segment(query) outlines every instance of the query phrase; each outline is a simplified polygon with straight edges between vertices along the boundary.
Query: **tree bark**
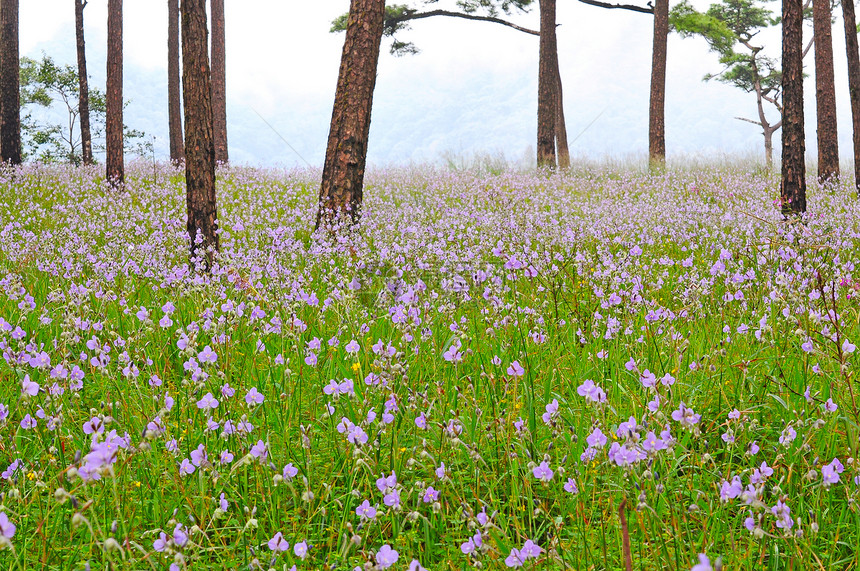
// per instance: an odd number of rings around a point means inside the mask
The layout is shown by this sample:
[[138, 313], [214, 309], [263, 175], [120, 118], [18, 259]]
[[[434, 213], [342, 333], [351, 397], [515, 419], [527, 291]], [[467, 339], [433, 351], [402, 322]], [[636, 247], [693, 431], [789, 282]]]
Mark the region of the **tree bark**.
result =
[[[840, 176], [838, 145], [833, 53], [831, 31], [832, 25], [830, 0], [813, 0], [813, 20], [814, 28], [816, 97], [817, 107], [818, 178], [822, 183]], [[855, 28], [854, 34], [856, 38], [857, 33]]]
[[89, 104], [88, 81], [85, 46], [83, 11], [87, 4], [87, 0], [74, 0], [75, 6], [75, 18], [77, 59], [79, 82], [79, 103], [78, 107], [81, 133], [81, 140], [82, 160], [84, 165], [93, 165], [92, 143], [91, 134]]
[[348, 214], [352, 223], [358, 220], [363, 194], [363, 180], [365, 168], [373, 97], [383, 28], [385, 0], [351, 0], [350, 8], [334, 104], [320, 191], [316, 227], [320, 226], [323, 219], [331, 224], [339, 215]]
[[215, 155], [216, 163], [228, 163], [227, 126], [226, 101], [225, 35], [224, 0], [211, 0], [211, 14], [212, 30], [211, 53], [212, 100]]
[[860, 49], [858, 45], [854, 0], [842, 0], [843, 20], [845, 33], [848, 71], [848, 79], [852, 116], [855, 186], [860, 198]]
[[776, 131], [765, 126], [763, 128], [766, 165], [766, 167], [769, 172], [773, 169], [773, 134]]
[[782, 127], [782, 164], [780, 193], [781, 201], [781, 209], [784, 216], [799, 214], [806, 212], [805, 152], [805, 142], [803, 96], [802, 29], [803, 21], [803, 0], [782, 0], [782, 78], [783, 100]]
[[556, 90], [557, 110], [555, 127], [558, 158], [559, 167], [567, 170], [570, 166], [570, 156], [567, 135], [564, 111], [563, 90], [556, 49], [555, 76], [556, 74]]
[[22, 163], [20, 111], [19, 25], [18, 21], [19, 11], [19, 0], [0, 0], [0, 157], [4, 163], [9, 163], [16, 165]]
[[107, 62], [106, 99], [106, 122], [105, 127], [106, 149], [106, 179], [113, 185], [121, 185], [124, 181], [123, 110], [123, 27], [122, 0], [108, 0], [108, 20], [107, 31], [108, 39]]
[[651, 88], [649, 114], [649, 164], [651, 168], [662, 168], [665, 164], [665, 99], [666, 81], [667, 47], [669, 27], [668, 17], [669, 9], [669, 0], [655, 0], [654, 7], [654, 23], [652, 57]]
[[[539, 59], [537, 138], [537, 167], [545, 167], [554, 168], [556, 164], [556, 128], [555, 128], [558, 105], [557, 93], [557, 80], [556, 1], [552, 0], [540, 0], [540, 36]], [[555, 60], [556, 66], [552, 66]]]
[[213, 133], [212, 93], [208, 51], [208, 36], [205, 0], [181, 0], [182, 24], [183, 93], [184, 97], [187, 228], [190, 239], [190, 248], [192, 265], [200, 261], [207, 269], [211, 268], [215, 253], [219, 248], [215, 186], [215, 157]]
[[180, 76], [179, 17], [179, 0], [168, 0], [168, 110], [170, 159], [175, 165], [184, 161], [184, 148], [182, 120]]

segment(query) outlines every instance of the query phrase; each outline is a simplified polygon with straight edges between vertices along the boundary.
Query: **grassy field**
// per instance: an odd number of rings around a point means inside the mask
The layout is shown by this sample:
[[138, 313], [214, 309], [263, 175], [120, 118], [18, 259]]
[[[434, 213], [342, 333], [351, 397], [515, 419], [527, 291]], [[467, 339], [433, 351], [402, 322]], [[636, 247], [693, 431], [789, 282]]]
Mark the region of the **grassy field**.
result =
[[431, 569], [623, 569], [627, 542], [634, 569], [724, 569], [860, 569], [857, 364], [860, 339], [860, 205], [850, 183], [823, 189], [810, 182], [810, 209], [803, 222], [782, 223], [775, 205], [779, 182], [773, 175], [726, 167], [658, 175], [596, 169], [563, 174], [454, 172], [429, 169], [378, 170], [368, 175], [363, 223], [352, 235], [312, 235], [318, 172], [230, 169], [218, 173], [222, 254], [211, 276], [188, 267], [182, 173], [165, 166], [138, 164], [121, 194], [107, 189], [94, 171], [39, 167], [0, 173], [0, 291], [0, 567], [12, 569]]

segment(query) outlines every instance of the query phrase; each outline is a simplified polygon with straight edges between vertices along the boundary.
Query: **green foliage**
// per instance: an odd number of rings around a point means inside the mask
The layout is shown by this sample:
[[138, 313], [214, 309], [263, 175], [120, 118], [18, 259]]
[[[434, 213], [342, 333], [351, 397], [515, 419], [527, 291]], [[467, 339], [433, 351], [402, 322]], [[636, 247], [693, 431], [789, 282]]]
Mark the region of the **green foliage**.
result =
[[[70, 65], [58, 66], [50, 56], [44, 55], [41, 60], [24, 57], [20, 59], [20, 98], [22, 111], [22, 142], [24, 157], [46, 163], [64, 162], [78, 165], [83, 161], [80, 130], [79, 83], [77, 68]], [[97, 88], [89, 87], [90, 121], [94, 152], [104, 151], [103, 141], [106, 110], [105, 94]], [[152, 144], [142, 131], [131, 129], [126, 126], [124, 130], [125, 149], [139, 155], [152, 153]], [[35, 106], [45, 111], [58, 107], [67, 113], [67, 119], [63, 124], [46, 119], [35, 119], [31, 110]]]
[[706, 13], [698, 13], [686, 0], [674, 8], [673, 12], [679, 33], [686, 36], [697, 35], [705, 39], [711, 50], [719, 54], [719, 61], [723, 68], [721, 72], [704, 76], [705, 81], [714, 79], [734, 86], [747, 92], [754, 92], [757, 86], [761, 89], [763, 96], [778, 107], [781, 85], [781, 69], [777, 60], [763, 54], [764, 47], [752, 44], [753, 38], [761, 31], [771, 26], [778, 25], [779, 21], [764, 4], [766, 0], [726, 0], [711, 5]]
[[682, 37], [687, 37], [695, 35], [706, 37], [713, 49], [721, 52], [729, 50], [738, 38], [724, 21], [708, 13], [702, 13], [695, 10], [687, 0], [683, 0], [670, 10], [669, 19], [670, 27]]

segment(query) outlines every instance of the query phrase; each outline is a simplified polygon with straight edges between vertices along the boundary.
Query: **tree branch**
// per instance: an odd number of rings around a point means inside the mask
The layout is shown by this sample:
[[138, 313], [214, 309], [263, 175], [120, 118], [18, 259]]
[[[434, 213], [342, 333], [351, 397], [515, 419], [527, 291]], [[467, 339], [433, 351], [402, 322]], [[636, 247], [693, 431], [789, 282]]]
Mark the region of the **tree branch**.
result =
[[433, 10], [426, 12], [417, 12], [386, 20], [386, 26], [390, 27], [398, 23], [437, 16], [443, 16], [459, 18], [470, 20], [490, 22], [500, 24], [531, 35], [539, 36], [540, 32], [526, 28], [496, 17], [476, 15], [444, 10]]
[[807, 54], [808, 54], [814, 43], [814, 34], [813, 36], [802, 53], [802, 58], [805, 58]]
[[[648, 8], [634, 5], [624, 4], [615, 4], [604, 2], [597, 0], [577, 0], [583, 3], [589, 5], [609, 9], [623, 9], [641, 13], [654, 14], [653, 6]], [[648, 2], [649, 6], [652, 2]]]
[[747, 118], [741, 117], [733, 117], [737, 120], [738, 120], [750, 123], [761, 127], [762, 125], [760, 122], [752, 120]]

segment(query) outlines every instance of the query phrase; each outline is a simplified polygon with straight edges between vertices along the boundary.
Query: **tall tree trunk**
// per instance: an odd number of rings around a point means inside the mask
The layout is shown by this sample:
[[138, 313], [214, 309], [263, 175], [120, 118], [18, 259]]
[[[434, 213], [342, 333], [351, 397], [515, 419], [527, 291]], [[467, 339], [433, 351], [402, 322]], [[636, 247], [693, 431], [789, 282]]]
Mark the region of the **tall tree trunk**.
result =
[[92, 144], [90, 122], [88, 80], [85, 46], [83, 11], [87, 4], [87, 0], [74, 0], [75, 6], [75, 16], [77, 59], [79, 82], [79, 112], [81, 135], [81, 146], [83, 165], [89, 165], [93, 164]]
[[843, 20], [845, 33], [848, 68], [848, 79], [852, 116], [855, 186], [860, 198], [860, 49], [858, 49], [858, 42], [856, 25], [854, 0], [842, 0]]
[[19, 6], [18, 0], [0, 0], [0, 157], [2, 161], [16, 165], [22, 162], [20, 112], [19, 26], [18, 22]]
[[806, 212], [805, 149], [804, 115], [803, 104], [803, 73], [802, 50], [803, 0], [782, 0], [782, 78], [783, 100], [782, 127], [782, 172], [780, 192], [783, 215], [798, 214]]
[[649, 115], [649, 166], [653, 168], [662, 168], [665, 164], [665, 101], [666, 81], [667, 47], [669, 26], [668, 22], [669, 0], [654, 0], [654, 23], [652, 57], [651, 85]]
[[340, 214], [348, 213], [352, 222], [357, 221], [363, 195], [363, 180], [365, 168], [373, 97], [384, 21], [385, 0], [351, 0], [344, 45], [337, 85], [319, 197], [319, 206], [316, 224], [318, 229], [323, 219], [331, 222]]
[[183, 138], [180, 79], [179, 0], [168, 0], [168, 109], [170, 160], [175, 164], [181, 163], [184, 159], [184, 143]]
[[215, 253], [219, 248], [215, 186], [215, 156], [213, 135], [212, 93], [208, 51], [208, 33], [205, 0], [181, 0], [182, 24], [183, 93], [184, 97], [187, 230], [190, 237], [190, 248], [192, 263], [201, 258], [206, 268], [211, 268]]
[[556, 0], [540, 0], [540, 37], [539, 60], [538, 97], [537, 139], [537, 166], [554, 168], [556, 164], [556, 152], [555, 141], [556, 131], [555, 126], [558, 106], [556, 93], [557, 81], [556, 70], [553, 65], [553, 61], [557, 62], [556, 23]]
[[813, 0], [813, 13], [815, 56], [815, 70], [817, 114], [818, 170], [819, 181], [824, 182], [838, 177], [840, 173], [838, 145], [833, 53], [831, 31], [832, 25], [830, 0]]
[[211, 13], [212, 31], [211, 52], [212, 70], [211, 68], [213, 121], [215, 152], [216, 163], [228, 163], [226, 95], [225, 42], [225, 29], [224, 0], [211, 0]]
[[570, 156], [568, 143], [564, 110], [563, 93], [562, 82], [557, 57], [557, 49], [556, 52], [556, 63], [555, 67], [556, 77], [556, 90], [557, 110], [555, 127], [559, 168], [568, 169], [570, 166]]
[[124, 181], [123, 108], [123, 27], [122, 0], [108, 0], [108, 22], [107, 29], [108, 39], [107, 62], [106, 99], [106, 122], [105, 127], [106, 149], [106, 179], [113, 185], [121, 185]]

